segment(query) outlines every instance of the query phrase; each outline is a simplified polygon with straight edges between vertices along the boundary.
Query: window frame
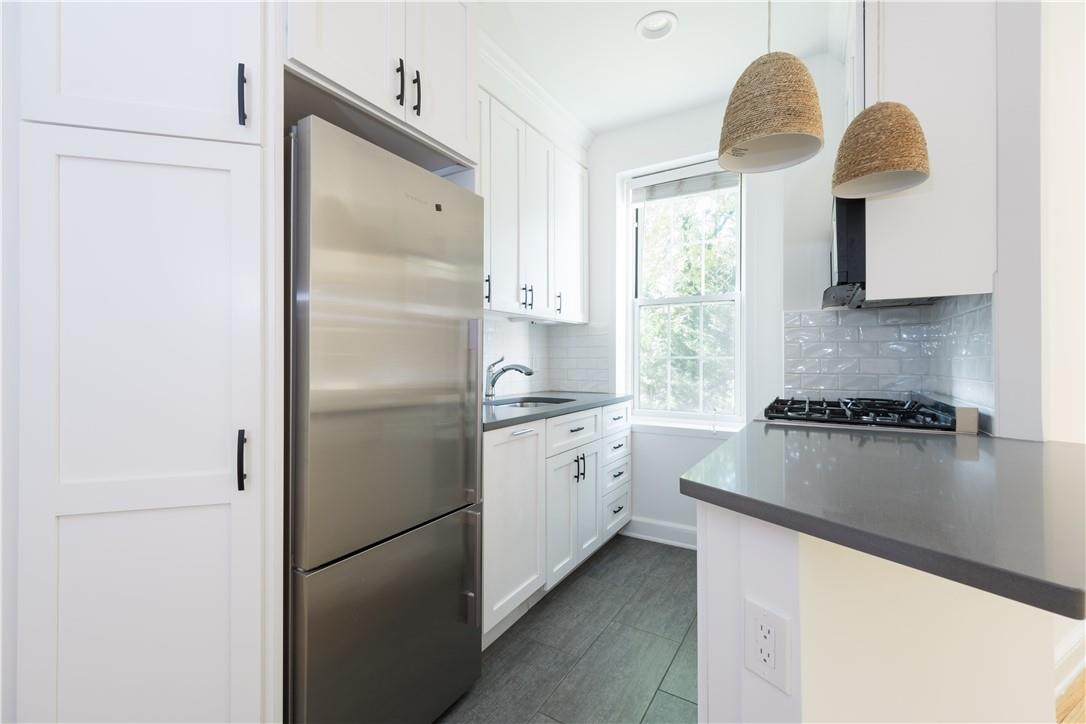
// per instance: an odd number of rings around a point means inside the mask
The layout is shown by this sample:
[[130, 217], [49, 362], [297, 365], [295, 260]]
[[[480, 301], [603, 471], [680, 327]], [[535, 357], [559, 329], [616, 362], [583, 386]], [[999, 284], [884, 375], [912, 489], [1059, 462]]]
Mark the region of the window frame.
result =
[[[744, 177], [738, 173], [738, 223], [736, 284], [735, 291], [730, 293], [659, 298], [645, 301], [638, 292], [642, 247], [640, 242], [639, 211], [644, 202], [633, 202], [633, 190], [670, 181], [722, 171], [715, 160], [681, 165], [652, 173], [631, 177], [628, 183], [626, 198], [628, 226], [633, 247], [631, 256], [629, 288], [630, 292], [630, 315], [628, 352], [631, 362], [631, 380], [633, 416], [643, 420], [649, 419], [664, 422], [697, 424], [718, 423], [732, 424], [746, 422], [746, 360], [744, 339], [746, 335], [745, 270]], [[731, 415], [696, 412], [648, 409], [640, 407], [640, 321], [642, 308], [680, 304], [705, 304], [715, 302], [733, 302], [735, 306], [736, 324], [734, 341], [735, 355], [735, 412]], [[667, 371], [670, 383], [670, 364]]]

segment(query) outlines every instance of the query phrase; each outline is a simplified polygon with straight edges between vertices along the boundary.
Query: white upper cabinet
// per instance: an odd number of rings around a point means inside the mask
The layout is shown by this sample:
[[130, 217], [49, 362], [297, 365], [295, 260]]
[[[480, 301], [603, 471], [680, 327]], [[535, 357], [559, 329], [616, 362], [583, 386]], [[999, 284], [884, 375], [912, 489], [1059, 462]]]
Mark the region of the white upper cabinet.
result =
[[486, 233], [490, 240], [490, 252], [486, 274], [489, 281], [484, 286], [490, 297], [489, 309], [515, 314], [523, 311], [519, 269], [521, 188], [524, 174], [525, 124], [498, 101], [491, 99], [489, 120], [488, 167], [481, 170], [487, 186], [484, 190]]
[[183, 721], [256, 721], [261, 717], [263, 521], [262, 349], [261, 150], [255, 146], [24, 122], [20, 132], [19, 343], [18, 714], [19, 721], [152, 721], [166, 716]]
[[477, 51], [475, 5], [463, 2], [407, 3], [406, 44], [408, 64], [408, 98], [406, 120], [422, 132], [472, 160], [478, 160], [478, 131], [476, 70], [476, 55]]
[[579, 163], [558, 151], [555, 164], [553, 270], [552, 274], [554, 298], [552, 305], [555, 318], [562, 321], [585, 322], [585, 265], [587, 230], [587, 171]]
[[524, 179], [520, 210], [520, 234], [519, 273], [522, 308], [525, 313], [543, 317], [549, 316], [551, 308], [549, 277], [549, 252], [553, 236], [553, 217], [551, 213], [553, 206], [553, 171], [554, 149], [552, 144], [535, 129], [528, 127], [526, 131]]
[[905, 103], [916, 115], [924, 129], [929, 153], [930, 179], [908, 191], [866, 201], [867, 298], [882, 299], [984, 293], [992, 291], [996, 243], [996, 10], [994, 2], [967, 3], [881, 2], [873, 5], [882, 16], [867, 12], [865, 55], [867, 104], [879, 99]]
[[312, 2], [299, 0], [288, 3], [287, 50], [290, 60], [327, 79], [336, 86], [474, 163], [478, 158], [478, 116], [476, 76], [477, 20], [474, 5], [461, 2], [406, 2], [394, 0], [383, 2]]
[[408, 96], [408, 70], [406, 65], [405, 34], [406, 3], [402, 2], [329, 2], [315, 0], [308, 2], [289, 2], [287, 8], [287, 55], [294, 61], [324, 76], [397, 118], [403, 119]]
[[30, 120], [111, 129], [251, 143], [260, 143], [262, 9], [260, 3], [107, 3], [52, 2], [21, 4], [21, 117]]

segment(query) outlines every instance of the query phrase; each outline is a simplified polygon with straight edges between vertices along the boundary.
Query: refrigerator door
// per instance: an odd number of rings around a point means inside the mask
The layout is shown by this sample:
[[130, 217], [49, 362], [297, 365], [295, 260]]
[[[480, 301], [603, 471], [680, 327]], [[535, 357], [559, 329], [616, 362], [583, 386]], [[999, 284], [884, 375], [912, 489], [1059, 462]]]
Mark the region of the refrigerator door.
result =
[[454, 513], [314, 572], [293, 571], [295, 665], [293, 669], [293, 715], [296, 722], [431, 722], [453, 703], [480, 674], [481, 631], [480, 626], [480, 504]]
[[291, 450], [293, 518], [293, 568], [311, 569], [371, 545], [478, 500], [480, 432], [479, 366], [480, 282], [482, 275], [483, 199], [312, 115], [299, 123], [294, 157], [294, 234], [292, 256]]

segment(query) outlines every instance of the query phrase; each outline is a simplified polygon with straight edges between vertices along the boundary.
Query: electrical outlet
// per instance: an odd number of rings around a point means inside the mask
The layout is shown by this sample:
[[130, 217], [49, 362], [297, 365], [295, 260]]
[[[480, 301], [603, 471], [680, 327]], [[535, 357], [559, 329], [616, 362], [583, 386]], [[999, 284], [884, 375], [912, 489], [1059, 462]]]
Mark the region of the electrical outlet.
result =
[[781, 616], [762, 607], [747, 599], [745, 603], [745, 627], [744, 632], [745, 662], [746, 668], [763, 678], [784, 692], [788, 694], [789, 642], [788, 621]]

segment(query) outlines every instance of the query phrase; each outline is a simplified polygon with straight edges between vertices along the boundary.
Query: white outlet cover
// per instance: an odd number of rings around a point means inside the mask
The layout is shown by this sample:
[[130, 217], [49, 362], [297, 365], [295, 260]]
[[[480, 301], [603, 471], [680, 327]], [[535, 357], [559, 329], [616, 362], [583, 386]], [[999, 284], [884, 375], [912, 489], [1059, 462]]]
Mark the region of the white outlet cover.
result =
[[746, 668], [767, 681], [785, 693], [789, 693], [789, 621], [782, 616], [746, 598], [745, 604], [744, 649], [744, 663]]

